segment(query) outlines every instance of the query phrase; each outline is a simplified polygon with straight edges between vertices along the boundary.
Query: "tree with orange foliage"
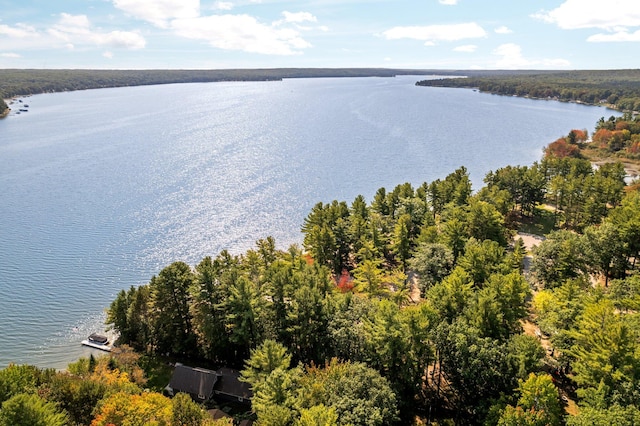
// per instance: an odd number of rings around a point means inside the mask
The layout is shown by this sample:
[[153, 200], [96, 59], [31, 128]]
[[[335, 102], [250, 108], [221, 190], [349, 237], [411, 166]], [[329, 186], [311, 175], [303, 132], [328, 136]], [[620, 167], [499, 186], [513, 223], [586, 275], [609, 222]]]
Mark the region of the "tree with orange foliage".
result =
[[597, 144], [599, 148], [607, 149], [611, 151], [618, 151], [622, 149], [631, 138], [631, 132], [622, 125], [619, 129], [616, 124], [616, 130], [610, 130], [603, 128], [599, 130], [594, 134], [593, 141]]
[[628, 149], [626, 149], [629, 154], [640, 154], [640, 138], [637, 138], [637, 140], [632, 139], [631, 145], [626, 148]]
[[544, 150], [546, 157], [566, 158], [564, 157], [581, 158], [580, 149], [577, 145], [568, 143], [565, 138], [561, 138], [551, 143]]
[[586, 130], [582, 130], [574, 129], [569, 132], [569, 133], [567, 137], [567, 141], [572, 144], [581, 143], [585, 142], [588, 138], [588, 134]]
[[609, 130], [605, 128], [599, 128], [593, 136], [593, 142], [597, 144], [598, 144], [599, 147], [604, 148], [608, 145], [609, 140], [611, 139], [613, 135], [613, 131]]

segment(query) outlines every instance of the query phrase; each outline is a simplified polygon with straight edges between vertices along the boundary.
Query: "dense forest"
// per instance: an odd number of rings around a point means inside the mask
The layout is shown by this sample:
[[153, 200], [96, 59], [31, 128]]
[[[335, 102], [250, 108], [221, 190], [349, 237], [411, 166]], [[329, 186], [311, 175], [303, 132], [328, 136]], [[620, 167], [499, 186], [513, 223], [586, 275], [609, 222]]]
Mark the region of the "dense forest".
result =
[[[634, 425], [640, 423], [640, 277], [636, 260], [640, 253], [640, 192], [624, 184], [625, 172], [621, 163], [607, 163], [595, 168], [570, 147], [587, 145], [586, 131], [574, 130], [561, 139], [568, 149], [557, 149], [560, 140], [549, 145], [542, 160], [530, 166], [509, 166], [487, 173], [484, 187], [474, 192], [464, 166], [443, 178], [415, 187], [406, 182], [388, 191], [381, 187], [369, 203], [364, 198], [315, 204], [302, 225], [303, 243], [281, 251], [271, 237], [259, 240], [254, 248], [238, 255], [224, 251], [193, 266], [177, 261], [164, 268], [145, 285], [122, 290], [108, 308], [107, 322], [119, 335], [119, 346], [109, 357], [79, 360], [64, 373], [13, 365], [0, 372], [0, 425], [18, 424], [27, 414], [45, 422], [28, 424], [163, 424], [172, 425], [231, 424], [232, 420], [211, 420], [200, 407], [184, 396], [170, 399], [159, 393], [165, 384], [152, 367], [163, 360], [215, 368], [222, 366], [237, 367], [254, 392], [250, 412], [236, 413], [236, 422], [249, 416], [262, 425], [332, 425], [457, 424], [514, 425]], [[631, 138], [640, 122], [629, 116], [600, 121], [594, 134], [627, 130]]]
[[[640, 111], [640, 70], [582, 70], [580, 71], [529, 71], [492, 73], [488, 72], [478, 73], [470, 72], [465, 75], [469, 78], [453, 78], [420, 81], [416, 84], [420, 86], [477, 88], [481, 91], [502, 95], [523, 96], [541, 99], [551, 99], [572, 102], [579, 102], [594, 105], [606, 105], [621, 111]], [[456, 73], [459, 77], [465, 74]]]

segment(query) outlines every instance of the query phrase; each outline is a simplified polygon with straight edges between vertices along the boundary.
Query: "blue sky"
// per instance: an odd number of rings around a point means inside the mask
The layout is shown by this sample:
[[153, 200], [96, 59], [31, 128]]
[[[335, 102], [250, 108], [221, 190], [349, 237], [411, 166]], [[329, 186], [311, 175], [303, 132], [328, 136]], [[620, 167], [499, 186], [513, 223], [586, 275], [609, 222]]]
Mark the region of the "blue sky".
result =
[[262, 0], [0, 0], [0, 68], [199, 69], [295, 67], [364, 67], [448, 69], [609, 69], [638, 68], [640, 63], [640, 2], [634, 0]]

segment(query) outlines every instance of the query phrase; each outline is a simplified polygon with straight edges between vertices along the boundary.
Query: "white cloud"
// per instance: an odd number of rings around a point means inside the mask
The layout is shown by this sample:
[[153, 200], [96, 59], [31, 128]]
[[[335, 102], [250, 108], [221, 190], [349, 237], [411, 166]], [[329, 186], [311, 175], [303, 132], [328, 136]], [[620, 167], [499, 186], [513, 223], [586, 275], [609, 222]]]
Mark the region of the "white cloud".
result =
[[513, 31], [507, 27], [505, 26], [500, 26], [494, 30], [495, 33], [500, 34], [511, 34]]
[[72, 15], [65, 13], [61, 13], [59, 21], [53, 27], [49, 28], [47, 32], [51, 35], [66, 42], [70, 42], [75, 38], [85, 39], [89, 36], [91, 36], [90, 23], [86, 15]]
[[6, 52], [8, 53], [2, 53], [1, 52], [0, 57], [9, 58], [21, 58], [22, 56], [16, 53], [10, 52]]
[[168, 28], [172, 19], [182, 19], [195, 18], [200, 15], [200, 0], [112, 0], [115, 7], [133, 16], [133, 17], [147, 21], [161, 28]]
[[550, 11], [542, 11], [532, 15], [535, 18], [543, 20], [546, 22], [555, 24], [562, 29], [576, 29], [597, 28], [611, 31], [624, 27], [635, 27], [640, 26], [640, 8], [637, 0], [613, 0], [609, 1], [595, 0], [567, 0], [558, 7]]
[[204, 17], [185, 19], [176, 19], [171, 22], [171, 27], [177, 35], [186, 38], [204, 40], [214, 47], [227, 50], [239, 50], [247, 52], [276, 55], [291, 55], [300, 54], [301, 50], [312, 46], [308, 42], [301, 38], [298, 31], [264, 24], [257, 21], [254, 17], [246, 15], [214, 15]]
[[[111, 0], [115, 6], [136, 18], [147, 21], [160, 28], [171, 30], [174, 34], [185, 38], [204, 41], [216, 48], [228, 50], [237, 50], [254, 53], [278, 55], [289, 55], [302, 54], [301, 50], [312, 46], [300, 36], [300, 31], [312, 29], [300, 26], [303, 22], [317, 22], [317, 18], [308, 12], [282, 12], [283, 19], [267, 24], [259, 22], [255, 17], [247, 15], [217, 14], [206, 16], [200, 14], [200, 0]], [[135, 46], [139, 45], [143, 39], [135, 39], [130, 33], [130, 37], [114, 37], [113, 41]], [[214, 3], [214, 8], [221, 10], [229, 10], [233, 8], [233, 3], [221, 0]], [[250, 3], [261, 3], [261, 0], [251, 0]], [[328, 31], [327, 27], [319, 27], [323, 31]]]
[[553, 59], [531, 60], [524, 57], [520, 46], [513, 43], [508, 43], [498, 46], [492, 53], [497, 56], [501, 57], [495, 64], [496, 67], [502, 69], [516, 69], [545, 67], [558, 68], [565, 68], [570, 66], [570, 62], [563, 59]]
[[473, 22], [460, 24], [444, 25], [417, 26], [399, 27], [395, 27], [383, 32], [384, 37], [389, 40], [406, 39], [424, 40], [426, 45], [431, 45], [438, 41], [456, 41], [471, 38], [477, 38], [486, 37], [487, 33], [482, 27]]
[[623, 30], [608, 34], [603, 34], [601, 33], [593, 35], [587, 38], [587, 41], [592, 42], [640, 42], [640, 30], [630, 33], [626, 30]]
[[229, 11], [227, 10], [232, 10], [234, 5], [231, 2], [219, 1], [214, 4], [214, 8], [220, 10], [224, 10]]
[[282, 12], [282, 14], [284, 17], [284, 22], [291, 23], [313, 22], [317, 22], [317, 18], [308, 12], [301, 12], [293, 13], [286, 11]]
[[57, 22], [48, 28], [37, 29], [21, 24], [11, 27], [4, 25], [0, 25], [0, 39], [5, 36], [10, 38], [12, 49], [60, 49], [73, 50], [79, 47], [96, 46], [103, 46], [110, 48], [140, 49], [145, 47], [146, 43], [144, 37], [137, 32], [123, 31], [117, 31], [105, 32], [94, 28], [86, 15], [74, 15], [66, 13], [60, 13]]
[[66, 42], [66, 47], [73, 49], [77, 45], [95, 44], [99, 46], [107, 46], [112, 48], [141, 49], [145, 47], [146, 43], [145, 39], [137, 32], [123, 31], [102, 32], [91, 29], [91, 24], [86, 15], [71, 15], [66, 13], [62, 13], [58, 23], [48, 30], [48, 34], [62, 41]]
[[91, 24], [87, 16], [85, 15], [73, 15], [66, 13], [61, 13], [60, 18], [56, 27], [67, 29], [68, 32], [75, 31], [88, 31]]
[[461, 45], [463, 46], [458, 46], [453, 49], [454, 51], [459, 52], [466, 52], [471, 53], [476, 51], [478, 46], [476, 45]]
[[448, 5], [456, 5], [458, 2], [458, 0], [439, 0], [440, 5], [441, 4]]
[[298, 12], [294, 13], [286, 11], [283, 11], [282, 14], [284, 19], [273, 22], [273, 26], [279, 26], [285, 24], [292, 24], [298, 29], [302, 31], [308, 31], [313, 29], [312, 27], [304, 26], [300, 24], [307, 22], [317, 22], [317, 18], [309, 12]]
[[109, 51], [105, 51], [102, 55], [104, 57], [108, 59], [112, 59], [114, 55], [113, 54], [113, 53]]
[[39, 34], [35, 28], [24, 24], [19, 23], [12, 27], [5, 25], [0, 25], [0, 36], [4, 35], [10, 38], [19, 39], [39, 37]]
[[531, 65], [531, 62], [524, 58], [520, 46], [512, 43], [510, 43], [501, 45], [495, 49], [492, 53], [497, 56], [501, 56], [501, 59], [496, 62], [496, 66], [499, 68], [509, 69], [526, 67]]
[[146, 40], [139, 34], [134, 32], [118, 31], [114, 31], [107, 33], [98, 33], [92, 34], [91, 39], [97, 44], [117, 48], [131, 49], [135, 50], [144, 48], [146, 45]]

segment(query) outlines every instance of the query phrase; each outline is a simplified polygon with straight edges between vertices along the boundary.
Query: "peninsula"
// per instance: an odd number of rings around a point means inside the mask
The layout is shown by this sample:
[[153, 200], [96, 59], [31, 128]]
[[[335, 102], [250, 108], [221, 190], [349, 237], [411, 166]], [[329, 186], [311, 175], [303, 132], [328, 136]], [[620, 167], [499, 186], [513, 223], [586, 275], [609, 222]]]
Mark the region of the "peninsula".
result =
[[640, 69], [621, 70], [535, 71], [520, 70], [516, 71], [456, 71], [445, 74], [452, 78], [433, 80], [425, 80], [417, 82], [418, 86], [475, 88], [481, 91], [494, 94], [555, 100], [605, 106], [622, 111], [640, 111]]

